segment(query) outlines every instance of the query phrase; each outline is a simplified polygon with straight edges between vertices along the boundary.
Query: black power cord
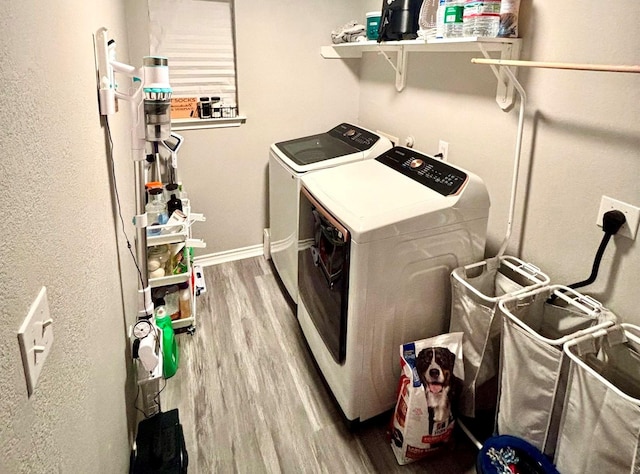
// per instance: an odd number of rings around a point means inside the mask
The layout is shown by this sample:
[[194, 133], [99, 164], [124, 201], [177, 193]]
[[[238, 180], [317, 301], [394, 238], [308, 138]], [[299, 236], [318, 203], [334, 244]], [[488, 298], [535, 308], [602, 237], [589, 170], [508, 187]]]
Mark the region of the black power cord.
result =
[[614, 210], [608, 211], [603, 215], [603, 227], [604, 235], [602, 239], [593, 262], [591, 274], [587, 279], [566, 286], [573, 289], [574, 289], [586, 286], [592, 283], [596, 280], [598, 273], [600, 264], [606, 247], [609, 242], [611, 237], [616, 234], [626, 221], [625, 214], [618, 210]]
[[[615, 235], [626, 221], [625, 214], [618, 210], [604, 212], [603, 219], [603, 228], [604, 234], [595, 256], [590, 276], [586, 279], [566, 286], [569, 288], [574, 289], [580, 288], [588, 285], [592, 283], [596, 280], [598, 273], [600, 264], [606, 248], [612, 236]], [[555, 293], [548, 298], [547, 302], [552, 303], [558, 297]]]
[[[113, 154], [114, 148], [108, 116], [104, 116], [104, 119], [108, 137], [109, 145], [108, 155], [113, 179], [113, 189], [116, 200], [118, 213], [121, 225], [121, 230], [125, 238], [126, 244], [135, 266], [136, 267], [141, 287], [144, 288], [144, 283], [141, 270], [132, 248], [132, 245], [125, 230], [125, 225], [123, 217], [117, 185], [115, 169], [115, 162]], [[150, 315], [146, 316], [150, 318]]]

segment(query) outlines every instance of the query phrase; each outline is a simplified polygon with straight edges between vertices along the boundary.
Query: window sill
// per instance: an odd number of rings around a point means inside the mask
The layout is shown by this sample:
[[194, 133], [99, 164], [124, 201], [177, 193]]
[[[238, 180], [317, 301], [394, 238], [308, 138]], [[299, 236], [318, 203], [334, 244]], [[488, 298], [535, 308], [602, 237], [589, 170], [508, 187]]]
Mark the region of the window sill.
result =
[[190, 130], [207, 129], [218, 128], [237, 127], [246, 122], [247, 116], [237, 116], [232, 118], [199, 119], [173, 119], [171, 122], [171, 129], [174, 131]]

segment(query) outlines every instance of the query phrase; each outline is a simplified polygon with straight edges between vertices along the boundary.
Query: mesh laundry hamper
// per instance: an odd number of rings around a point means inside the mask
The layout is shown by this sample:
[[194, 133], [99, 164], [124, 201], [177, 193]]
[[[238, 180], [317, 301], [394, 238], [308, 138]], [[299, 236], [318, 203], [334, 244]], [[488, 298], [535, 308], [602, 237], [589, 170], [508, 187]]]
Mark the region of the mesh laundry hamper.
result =
[[[563, 344], [571, 339], [613, 325], [616, 317], [596, 301], [564, 286], [553, 285], [534, 290], [499, 302], [499, 309], [503, 316], [502, 325], [498, 411], [496, 417], [498, 433], [521, 437], [549, 456], [554, 455], [568, 372], [568, 358], [563, 357]], [[557, 296], [553, 302], [547, 301], [552, 294]]]
[[464, 332], [463, 349], [465, 378], [459, 408], [462, 415], [474, 418], [476, 410], [476, 389], [497, 374], [500, 336], [500, 319], [496, 316], [498, 300], [548, 284], [550, 279], [536, 267], [514, 257], [503, 256], [493, 258], [477, 263], [457, 268], [451, 273], [452, 296], [450, 332]]
[[640, 434], [640, 327], [623, 324], [570, 341], [565, 345], [564, 350], [570, 361], [570, 368], [567, 390], [556, 451], [556, 463], [560, 472], [564, 474], [581, 473], [640, 473], [639, 439]]

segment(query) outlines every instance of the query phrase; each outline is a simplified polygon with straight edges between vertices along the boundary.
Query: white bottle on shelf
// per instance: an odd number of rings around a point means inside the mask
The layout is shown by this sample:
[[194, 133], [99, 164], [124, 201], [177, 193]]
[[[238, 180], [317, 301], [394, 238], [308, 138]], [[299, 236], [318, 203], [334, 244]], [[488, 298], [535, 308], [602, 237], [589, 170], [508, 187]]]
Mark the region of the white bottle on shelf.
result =
[[445, 4], [444, 25], [444, 38], [454, 38], [463, 36], [463, 22], [464, 0], [446, 0]]

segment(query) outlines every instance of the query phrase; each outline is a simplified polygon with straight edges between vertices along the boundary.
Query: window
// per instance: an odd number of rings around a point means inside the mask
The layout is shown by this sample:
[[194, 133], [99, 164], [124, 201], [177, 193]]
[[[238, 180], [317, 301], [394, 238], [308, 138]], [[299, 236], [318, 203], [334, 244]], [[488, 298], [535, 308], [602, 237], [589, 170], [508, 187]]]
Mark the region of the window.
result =
[[172, 98], [186, 98], [219, 97], [225, 107], [237, 107], [236, 69], [234, 39], [233, 0], [148, 0], [150, 54], [169, 57], [170, 82], [173, 90]]

